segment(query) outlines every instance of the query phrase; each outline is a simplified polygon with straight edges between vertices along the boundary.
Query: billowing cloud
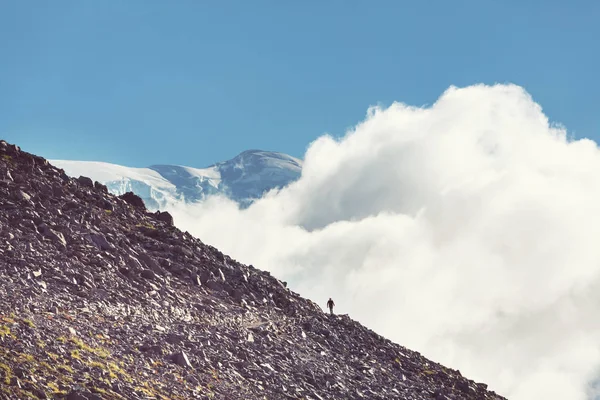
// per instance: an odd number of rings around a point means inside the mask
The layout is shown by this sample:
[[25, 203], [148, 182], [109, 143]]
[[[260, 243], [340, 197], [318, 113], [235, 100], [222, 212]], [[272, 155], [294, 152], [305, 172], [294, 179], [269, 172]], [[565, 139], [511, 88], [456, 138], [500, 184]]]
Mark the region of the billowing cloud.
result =
[[287, 282], [293, 290], [323, 305], [330, 296], [336, 301], [338, 313], [346, 313], [387, 337], [461, 372], [513, 400], [593, 398], [590, 383], [598, 373], [600, 354], [600, 152], [593, 140], [570, 140], [562, 127], [551, 125], [542, 110], [522, 88], [513, 85], [477, 86], [449, 89], [429, 108], [416, 108], [399, 103], [369, 110], [365, 120], [338, 140], [325, 135], [311, 144], [306, 152], [302, 178], [288, 188], [270, 193], [245, 211], [224, 198], [212, 198], [201, 204], [172, 208], [177, 225], [245, 263], [266, 269]]

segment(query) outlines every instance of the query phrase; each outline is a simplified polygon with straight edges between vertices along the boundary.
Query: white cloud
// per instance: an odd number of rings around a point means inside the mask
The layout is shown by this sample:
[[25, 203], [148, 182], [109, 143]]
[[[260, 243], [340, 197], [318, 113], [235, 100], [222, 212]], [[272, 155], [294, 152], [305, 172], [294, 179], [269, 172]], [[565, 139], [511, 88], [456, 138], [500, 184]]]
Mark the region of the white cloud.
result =
[[284, 190], [271, 193], [246, 210], [239, 210], [233, 202], [214, 197], [199, 205], [172, 209], [177, 225], [245, 263], [267, 270], [289, 283], [292, 289], [324, 306], [330, 295], [336, 301], [338, 313], [346, 313], [391, 339], [461, 372], [512, 399], [584, 399], [590, 397], [589, 383], [598, 373], [600, 357], [600, 152], [593, 140], [568, 141], [564, 129], [551, 126], [540, 108], [522, 88], [512, 85], [480, 86], [448, 89], [431, 108], [414, 108], [397, 102], [387, 109], [371, 108], [365, 120], [339, 140], [324, 135], [307, 148], [302, 179]]

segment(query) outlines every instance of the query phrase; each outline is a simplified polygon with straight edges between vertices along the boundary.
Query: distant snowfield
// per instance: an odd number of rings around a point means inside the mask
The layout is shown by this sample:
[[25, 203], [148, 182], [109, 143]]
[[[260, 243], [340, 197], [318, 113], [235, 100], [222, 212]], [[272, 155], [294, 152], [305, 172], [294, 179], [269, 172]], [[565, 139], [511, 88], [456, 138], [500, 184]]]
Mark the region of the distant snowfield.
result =
[[245, 206], [257, 199], [270, 190], [281, 188], [298, 179], [302, 170], [302, 161], [287, 154], [257, 150], [248, 150], [231, 159], [205, 168], [198, 168], [176, 165], [155, 165], [145, 168], [137, 168], [96, 161], [48, 160], [54, 165], [65, 170], [66, 174], [74, 177], [87, 176], [106, 185], [111, 193], [118, 195], [131, 191], [141, 196], [149, 210], [168, 208], [174, 204], [201, 201], [212, 195], [223, 195]]
[[91, 161], [54, 160], [50, 160], [50, 163], [64, 170], [67, 175], [76, 177], [81, 176], [86, 176], [103, 183], [107, 182], [120, 181], [126, 179], [139, 181], [145, 183], [158, 189], [175, 190], [176, 186], [163, 177], [157, 172], [149, 168], [140, 168], [128, 167], [110, 163]]

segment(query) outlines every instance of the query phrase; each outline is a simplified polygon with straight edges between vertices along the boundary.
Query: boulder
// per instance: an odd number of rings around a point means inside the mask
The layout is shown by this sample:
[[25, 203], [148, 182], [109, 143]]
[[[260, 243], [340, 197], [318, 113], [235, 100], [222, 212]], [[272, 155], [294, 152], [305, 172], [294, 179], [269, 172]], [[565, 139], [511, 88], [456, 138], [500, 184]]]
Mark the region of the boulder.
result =
[[137, 195], [132, 192], [127, 192], [122, 195], [118, 197], [122, 199], [126, 202], [136, 208], [138, 208], [145, 211], [146, 207], [142, 199]]
[[112, 203], [106, 200], [102, 200], [101, 204], [101, 208], [108, 211], [114, 211], [114, 207]]
[[205, 285], [208, 288], [214, 291], [220, 291], [224, 288], [223, 287], [220, 283], [213, 280], [208, 280]]
[[31, 196], [25, 192], [21, 190], [20, 189], [17, 193], [17, 197], [21, 200], [28, 202], [31, 200]]
[[152, 280], [156, 278], [156, 274], [151, 270], [150, 269], [146, 269], [142, 271], [140, 275], [144, 278], [146, 279], [150, 279]]
[[60, 245], [61, 247], [66, 248], [66, 244], [67, 244], [63, 234], [54, 230], [50, 228], [45, 224], [42, 224], [38, 226], [38, 232], [39, 232], [44, 236], [51, 239], [53, 241]]
[[98, 190], [104, 193], [108, 193], [108, 189], [106, 185], [104, 185], [97, 181], [94, 182], [94, 187]]
[[94, 186], [94, 184], [91, 178], [83, 176], [79, 176], [81, 177], [77, 178], [77, 182], [83, 186], [93, 188]]
[[164, 222], [171, 226], [173, 226], [174, 223], [173, 218], [170, 213], [166, 212], [157, 211], [154, 215], [157, 220]]
[[232, 297], [235, 302], [239, 303], [242, 301], [243, 295], [242, 291], [239, 289], [235, 288], [228, 291], [229, 295]]
[[140, 253], [138, 256], [138, 260], [142, 263], [149, 269], [156, 273], [160, 273], [161, 274], [164, 272], [157, 261], [151, 256], [146, 253]]
[[192, 366], [185, 352], [181, 351], [179, 352], [171, 355], [170, 360], [171, 358], [171, 361], [178, 365], [182, 367], [192, 368]]
[[86, 241], [87, 240], [92, 244], [98, 248], [100, 250], [112, 250], [113, 246], [109, 243], [104, 235], [100, 233], [90, 233], [86, 235], [85, 234]]

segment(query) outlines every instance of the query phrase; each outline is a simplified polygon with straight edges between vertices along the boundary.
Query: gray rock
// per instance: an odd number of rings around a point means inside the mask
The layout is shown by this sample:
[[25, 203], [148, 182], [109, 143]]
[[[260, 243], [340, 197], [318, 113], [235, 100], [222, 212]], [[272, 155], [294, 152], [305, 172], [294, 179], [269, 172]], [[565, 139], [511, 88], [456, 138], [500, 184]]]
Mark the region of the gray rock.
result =
[[223, 290], [223, 286], [219, 283], [213, 280], [208, 280], [205, 285], [208, 288], [214, 291], [219, 291]]
[[38, 226], [38, 231], [44, 236], [49, 238], [64, 248], [66, 248], [67, 243], [65, 239], [63, 234], [54, 230], [50, 228], [45, 224], [42, 224]]
[[228, 292], [235, 302], [239, 303], [241, 302], [243, 298], [243, 294], [241, 290], [236, 288]]
[[185, 337], [181, 335], [173, 333], [168, 333], [165, 339], [165, 341], [168, 343], [177, 345], [181, 343], [185, 340]]
[[160, 266], [159, 264], [153, 257], [146, 253], [140, 253], [138, 256], [139, 261], [149, 269], [155, 272], [156, 273], [162, 274], [164, 271]]
[[140, 274], [143, 278], [152, 280], [156, 279], [156, 275], [153, 271], [149, 269], [145, 269]]
[[64, 191], [62, 187], [57, 184], [54, 184], [52, 187], [52, 195], [57, 198], [62, 198], [64, 195]]
[[89, 233], [84, 236], [87, 241], [88, 241], [95, 246], [100, 250], [104, 251], [105, 250], [114, 250], [114, 247], [109, 243], [104, 235], [100, 233]]
[[145, 211], [146, 209], [145, 205], [142, 199], [138, 196], [132, 192], [128, 192], [118, 197], [134, 207], [135, 207]]
[[192, 368], [192, 366], [185, 352], [181, 351], [171, 355], [171, 361], [178, 365], [182, 367]]
[[135, 270], [139, 270], [143, 268], [142, 265], [138, 259], [132, 256], [128, 256], [127, 261], [127, 266], [131, 268], [129, 269]]
[[110, 211], [114, 211], [114, 207], [112, 203], [111, 202], [107, 200], [103, 200], [102, 203], [101, 207], [105, 210]]
[[173, 226], [174, 223], [173, 218], [169, 212], [164, 212], [158, 211], [154, 214], [157, 220], [164, 222], [171, 226]]
[[102, 398], [94, 394], [87, 392], [82, 392], [72, 391], [67, 395], [66, 400], [102, 400]]
[[100, 191], [104, 193], [108, 193], [108, 190], [106, 185], [104, 185], [97, 181], [95, 181], [94, 184], [94, 188], [95, 188]]
[[25, 201], [29, 201], [31, 200], [31, 196], [25, 192], [21, 190], [19, 190], [18, 193], [18, 197], [23, 200]]
[[83, 186], [93, 188], [94, 186], [93, 180], [88, 177], [82, 176], [78, 177], [80, 178], [77, 178], [78, 183], [82, 185]]
[[200, 277], [199, 275], [194, 273], [192, 276], [193, 283], [199, 286], [202, 286], [202, 282]]

